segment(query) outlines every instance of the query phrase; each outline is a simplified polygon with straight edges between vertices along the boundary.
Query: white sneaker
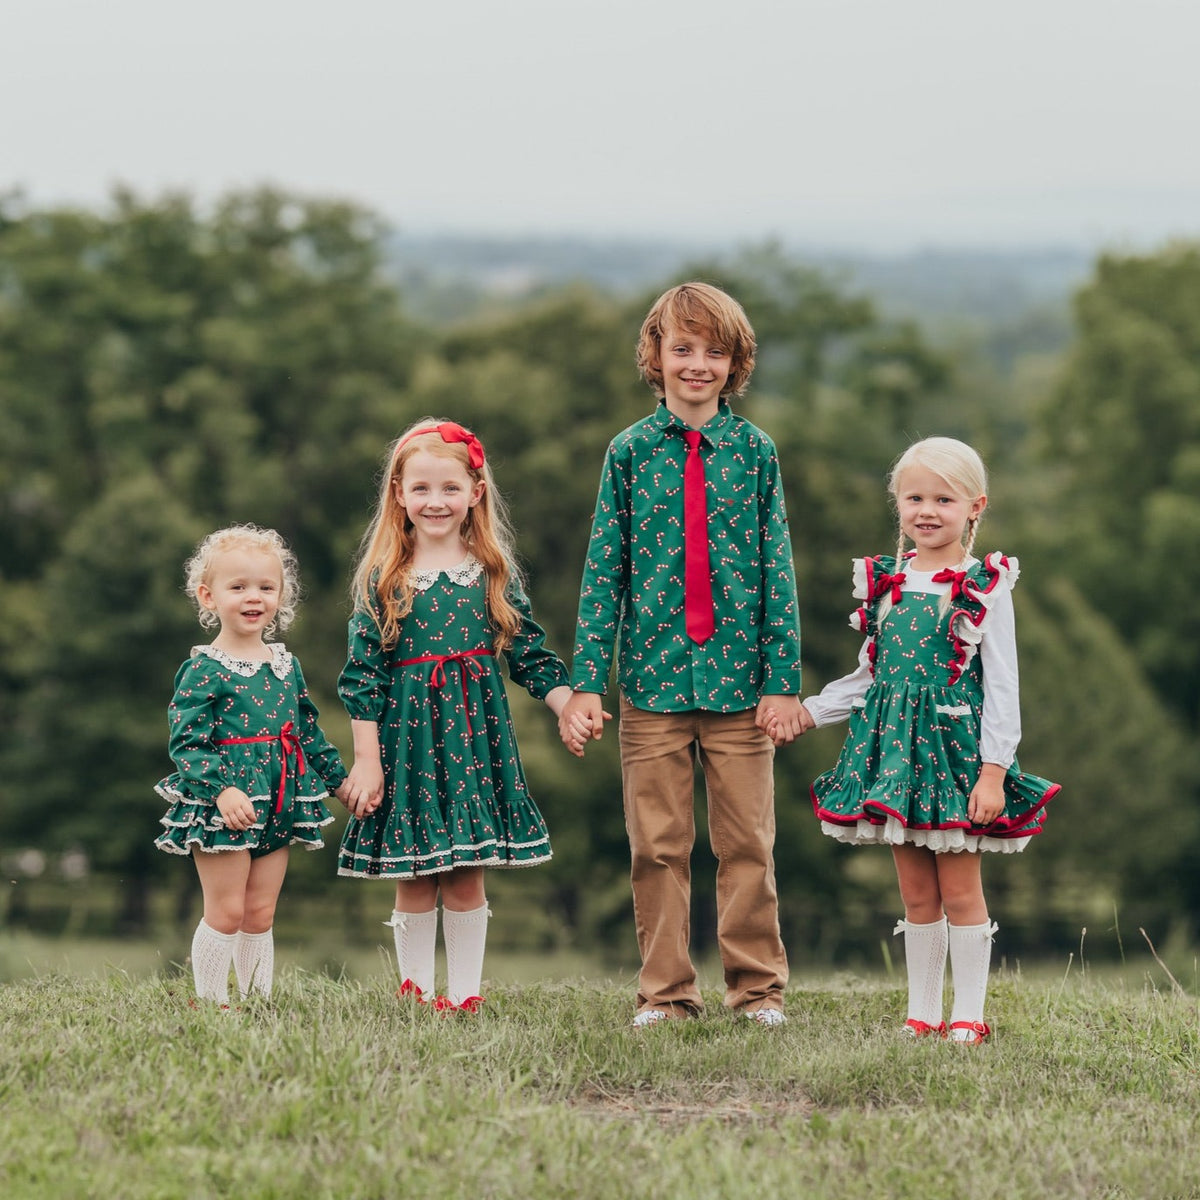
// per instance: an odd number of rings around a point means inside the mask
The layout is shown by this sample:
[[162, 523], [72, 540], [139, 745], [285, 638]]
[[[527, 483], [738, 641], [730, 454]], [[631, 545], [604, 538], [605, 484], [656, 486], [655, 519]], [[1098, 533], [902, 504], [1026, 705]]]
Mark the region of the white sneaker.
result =
[[748, 1011], [744, 1014], [748, 1019], [766, 1027], [775, 1027], [787, 1023], [787, 1016], [783, 1011], [773, 1008], [761, 1008], [754, 1011]]
[[632, 1023], [633, 1028], [638, 1029], [647, 1027], [670, 1018], [670, 1014], [664, 1010], [654, 1009], [647, 1009], [637, 1014]]

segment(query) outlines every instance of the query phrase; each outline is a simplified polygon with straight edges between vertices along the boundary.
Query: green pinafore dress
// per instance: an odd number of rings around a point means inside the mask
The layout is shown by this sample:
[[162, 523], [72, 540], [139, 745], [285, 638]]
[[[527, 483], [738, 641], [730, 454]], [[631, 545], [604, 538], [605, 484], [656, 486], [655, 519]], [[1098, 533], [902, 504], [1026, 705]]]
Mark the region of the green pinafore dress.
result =
[[[1016, 561], [995, 553], [960, 572], [949, 571], [934, 577], [950, 585], [950, 610], [941, 613], [939, 593], [901, 590], [894, 559], [881, 556], [856, 563], [857, 597], [865, 601], [850, 623], [868, 637], [873, 679], [860, 703], [851, 709], [848, 734], [836, 766], [813, 782], [811, 793], [814, 810], [828, 836], [856, 844], [908, 842], [940, 851], [1019, 850], [1042, 829], [1046, 806], [1060, 786], [1022, 771], [1014, 759], [1004, 779], [1005, 808], [990, 826], [975, 825], [967, 816], [970, 794], [979, 776], [984, 680], [978, 647], [987, 628], [989, 611], [999, 589], [1011, 587], [1018, 573]], [[884, 596], [891, 596], [893, 605], [881, 621], [878, 613]]]

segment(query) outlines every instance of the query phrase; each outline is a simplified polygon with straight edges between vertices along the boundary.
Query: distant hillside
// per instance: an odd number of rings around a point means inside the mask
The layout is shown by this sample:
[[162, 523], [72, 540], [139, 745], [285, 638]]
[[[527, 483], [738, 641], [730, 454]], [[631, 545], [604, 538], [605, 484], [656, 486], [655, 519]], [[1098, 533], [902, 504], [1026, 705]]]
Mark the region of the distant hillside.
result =
[[[398, 278], [414, 315], [437, 321], [460, 319], [579, 280], [622, 297], [678, 278], [687, 265], [737, 256], [737, 246], [562, 238], [512, 239], [397, 234], [392, 243]], [[915, 318], [935, 327], [949, 321], [989, 325], [1017, 323], [1035, 310], [1063, 312], [1072, 291], [1088, 276], [1093, 258], [1084, 251], [1054, 247], [1007, 251], [926, 249], [896, 256], [859, 255], [788, 247], [789, 253], [840, 279], [849, 290], [866, 292], [888, 314]]]

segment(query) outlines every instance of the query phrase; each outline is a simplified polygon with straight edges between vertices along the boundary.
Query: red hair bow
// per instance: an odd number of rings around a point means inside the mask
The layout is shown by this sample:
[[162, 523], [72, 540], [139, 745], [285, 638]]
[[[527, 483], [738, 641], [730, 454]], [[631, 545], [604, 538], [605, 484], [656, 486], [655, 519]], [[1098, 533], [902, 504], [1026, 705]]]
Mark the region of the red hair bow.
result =
[[412, 431], [397, 444], [396, 450], [414, 438], [436, 432], [446, 444], [461, 443], [466, 444], [470, 469], [481, 470], [485, 460], [484, 448], [476, 435], [461, 425], [451, 422], [445, 422], [435, 426], [425, 427]]
[[464, 443], [468, 450], [470, 468], [478, 470], [483, 466], [485, 459], [484, 451], [481, 443], [475, 434], [458, 424], [447, 422], [437, 426], [437, 431], [445, 443]]

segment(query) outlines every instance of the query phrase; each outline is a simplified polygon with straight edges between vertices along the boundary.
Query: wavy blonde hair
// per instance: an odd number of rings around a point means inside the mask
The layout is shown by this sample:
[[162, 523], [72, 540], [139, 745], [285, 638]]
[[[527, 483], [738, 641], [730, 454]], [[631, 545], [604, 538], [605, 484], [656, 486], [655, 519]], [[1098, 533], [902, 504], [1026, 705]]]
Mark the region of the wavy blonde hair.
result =
[[673, 327], [704, 335], [731, 355], [731, 370], [721, 396], [742, 395], [755, 366], [756, 340], [752, 327], [741, 305], [721, 289], [703, 282], [691, 281], [672, 287], [655, 301], [641, 326], [636, 355], [637, 366], [642, 376], [660, 398], [665, 394], [661, 358], [661, 346], [664, 329]]
[[198, 598], [198, 587], [210, 584], [214, 563], [218, 555], [236, 549], [242, 549], [276, 555], [280, 563], [282, 583], [277, 611], [273, 621], [263, 630], [264, 638], [269, 638], [277, 630], [286, 630], [293, 621], [300, 596], [298, 560], [277, 531], [247, 523], [233, 525], [214, 531], [201, 541], [185, 565], [185, 592], [197, 607], [199, 623], [206, 629], [215, 629], [220, 623], [217, 614], [201, 605]]
[[487, 611], [495, 633], [494, 647], [498, 652], [509, 647], [520, 627], [520, 614], [506, 596], [511, 583], [522, 585], [507, 508], [496, 486], [486, 457], [480, 469], [471, 468], [467, 444], [445, 442], [437, 428], [447, 419], [425, 417], [413, 424], [391, 443], [386, 455], [373, 517], [361, 541], [351, 589], [355, 609], [374, 616], [384, 647], [390, 649], [398, 642], [400, 622], [413, 610], [413, 590], [409, 579], [416, 548], [412, 523], [396, 498], [394, 484], [403, 478], [405, 464], [418, 449], [459, 463], [473, 482], [484, 482], [484, 491], [478, 503], [469, 509], [459, 532], [470, 553], [482, 564], [487, 580]]
[[[899, 489], [902, 475], [908, 469], [918, 467], [930, 471], [946, 481], [955, 495], [969, 502], [987, 494], [988, 480], [986, 468], [979, 454], [970, 446], [956, 439], [945, 437], [930, 437], [912, 444], [895, 462], [889, 476], [888, 488], [898, 512]], [[957, 569], [962, 571], [970, 558], [975, 544], [982, 514], [968, 519], [962, 553]], [[898, 538], [894, 571], [898, 573], [904, 560], [907, 539], [898, 516]], [[878, 620], [882, 621], [891, 608], [890, 591], [880, 603]], [[948, 592], [939, 600], [939, 609], [944, 615], [952, 601]]]

